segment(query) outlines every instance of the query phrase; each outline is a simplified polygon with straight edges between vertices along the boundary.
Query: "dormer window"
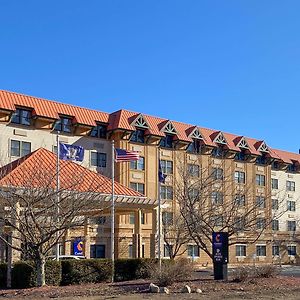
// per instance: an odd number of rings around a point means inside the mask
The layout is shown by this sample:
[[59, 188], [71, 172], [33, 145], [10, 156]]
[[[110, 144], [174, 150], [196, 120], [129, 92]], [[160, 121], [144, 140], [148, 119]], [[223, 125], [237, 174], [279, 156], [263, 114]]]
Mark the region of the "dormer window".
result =
[[160, 146], [162, 147], [169, 148], [173, 148], [173, 135], [167, 134], [166, 135], [166, 136], [162, 138], [161, 138], [160, 142]]
[[219, 148], [214, 148], [212, 151], [212, 156], [218, 158], [224, 157], [225, 156], [225, 152], [223, 148], [217, 147]]
[[219, 132], [215, 138], [214, 137], [213, 142], [217, 143], [218, 144], [224, 145], [228, 143], [227, 142], [226, 139], [222, 133], [223, 132]]
[[246, 153], [243, 149], [241, 152], [236, 153], [235, 158], [235, 160], [240, 161], [245, 161], [246, 159]]
[[141, 114], [137, 115], [139, 116], [130, 124], [133, 126], [146, 129], [149, 128], [148, 124], [145, 119], [143, 115]]
[[297, 168], [295, 164], [289, 164], [287, 168], [287, 171], [290, 172], [296, 172], [297, 170]]
[[31, 118], [32, 114], [30, 110], [23, 109], [19, 108], [17, 108], [15, 112], [12, 115], [11, 119], [11, 123], [24, 125], [29, 126], [31, 125]]
[[280, 166], [278, 161], [273, 161], [271, 165], [271, 168], [274, 170], [278, 170]]
[[107, 125], [101, 124], [99, 124], [93, 128], [90, 133], [90, 134], [91, 137], [104, 138], [104, 140], [107, 136]]
[[72, 119], [70, 118], [64, 117], [60, 117], [60, 119], [59, 120], [55, 122], [54, 126], [54, 130], [67, 133], [71, 133], [72, 129]]
[[132, 142], [144, 143], [145, 141], [145, 130], [139, 129], [138, 129], [132, 133], [130, 139], [131, 143]]
[[201, 141], [196, 139], [194, 139], [192, 143], [190, 143], [187, 149], [187, 152], [192, 153], [198, 154], [201, 153]]
[[262, 156], [257, 157], [256, 162], [256, 164], [262, 165], [266, 165], [267, 163], [267, 159], [265, 154], [260, 155]]

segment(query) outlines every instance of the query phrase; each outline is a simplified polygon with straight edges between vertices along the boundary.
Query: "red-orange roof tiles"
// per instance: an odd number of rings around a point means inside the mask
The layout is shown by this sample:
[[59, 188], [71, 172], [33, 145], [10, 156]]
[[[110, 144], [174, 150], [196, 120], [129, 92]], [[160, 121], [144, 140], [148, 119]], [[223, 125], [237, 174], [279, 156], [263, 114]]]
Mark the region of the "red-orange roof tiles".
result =
[[[15, 161], [1, 168], [0, 169], [0, 186], [7, 186], [35, 188], [43, 188], [47, 187], [56, 188], [56, 155], [53, 153], [43, 148], [39, 148], [39, 149], [22, 158]], [[112, 183], [110, 179], [98, 173], [92, 171], [76, 163], [69, 161], [60, 160], [60, 183], [61, 189], [68, 190], [74, 190], [78, 192], [94, 192], [104, 194], [111, 194], [111, 189]], [[116, 195], [139, 197], [144, 197], [143, 195], [131, 189], [126, 187], [115, 181], [115, 191]]]

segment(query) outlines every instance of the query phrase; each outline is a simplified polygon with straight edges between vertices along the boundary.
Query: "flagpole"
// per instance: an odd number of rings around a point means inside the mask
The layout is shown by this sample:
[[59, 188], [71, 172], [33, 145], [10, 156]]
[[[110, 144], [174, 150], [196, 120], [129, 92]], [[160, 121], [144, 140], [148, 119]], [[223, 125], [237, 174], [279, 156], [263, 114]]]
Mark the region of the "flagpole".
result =
[[[57, 221], [59, 221], [59, 212], [60, 214], [59, 206], [60, 196], [59, 198], [60, 183], [60, 179], [59, 175], [60, 171], [59, 150], [59, 134], [60, 132], [58, 130], [56, 137], [57, 152], [56, 163], [56, 191], [57, 197], [56, 202], [57, 200], [56, 207]], [[59, 244], [58, 237], [59, 239], [59, 234], [58, 230], [56, 234], [57, 238], [57, 241], [55, 247], [56, 249], [55, 254], [55, 258], [58, 262], [59, 258]]]
[[115, 157], [115, 151], [114, 140], [112, 140], [112, 159], [111, 163], [112, 175], [112, 197], [111, 216], [111, 251], [112, 271], [112, 276], [111, 281], [114, 282], [114, 277], [115, 269], [114, 265], [115, 247], [114, 241], [115, 239], [115, 189], [114, 185], [115, 175], [115, 167], [114, 163]]
[[[160, 274], [161, 272], [161, 191], [161, 183], [159, 177], [158, 179], [158, 251], [159, 269]], [[159, 169], [160, 161], [160, 150], [158, 147], [158, 167]]]

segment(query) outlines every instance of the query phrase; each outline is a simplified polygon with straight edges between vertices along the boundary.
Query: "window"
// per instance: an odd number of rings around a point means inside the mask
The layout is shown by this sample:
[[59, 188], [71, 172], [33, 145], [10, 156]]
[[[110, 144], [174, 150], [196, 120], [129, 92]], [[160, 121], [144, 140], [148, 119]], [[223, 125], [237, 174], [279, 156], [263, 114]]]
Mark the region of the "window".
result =
[[106, 138], [107, 136], [107, 125], [101, 124], [99, 124], [93, 128], [90, 133], [90, 136], [93, 137], [102, 138]]
[[162, 173], [165, 174], [173, 174], [173, 162], [171, 161], [166, 160], [162, 160], [160, 161], [161, 165]]
[[187, 256], [192, 257], [199, 257], [200, 255], [199, 247], [196, 245], [187, 245]]
[[212, 156], [216, 158], [224, 157], [225, 156], [225, 152], [223, 148], [214, 148], [212, 151]]
[[272, 245], [272, 256], [279, 256], [280, 252], [280, 250], [279, 245]]
[[237, 194], [235, 196], [235, 204], [238, 206], [245, 206], [246, 202], [246, 200], [245, 195], [241, 195]]
[[288, 200], [287, 203], [287, 210], [290, 211], [296, 211], [296, 202], [291, 200]]
[[267, 160], [265, 155], [263, 155], [258, 157], [257, 156], [256, 163], [257, 164], [262, 165], [266, 165], [267, 164]]
[[173, 200], [173, 188], [170, 186], [161, 186], [160, 189], [160, 193], [161, 199], [168, 200]]
[[236, 153], [235, 158], [235, 160], [240, 161], [245, 161], [247, 156], [246, 155], [245, 151], [243, 149], [243, 151]]
[[142, 212], [141, 215], [141, 224], [144, 224], [142, 225], [146, 224], [146, 214]]
[[256, 255], [259, 256], [266, 256], [266, 245], [256, 245]]
[[287, 171], [290, 172], [296, 172], [297, 170], [297, 168], [295, 164], [290, 164], [289, 166], [288, 164]]
[[170, 245], [164, 244], [164, 257], [170, 257], [172, 253], [173, 247], [173, 245]]
[[134, 213], [130, 213], [129, 216], [129, 224], [134, 224], [135, 222], [135, 214]]
[[134, 245], [130, 244], [128, 246], [128, 256], [129, 258], [133, 258], [133, 246]]
[[265, 186], [265, 175], [263, 175], [257, 174], [256, 177], [256, 184], [260, 186]]
[[144, 185], [143, 183], [135, 183], [131, 182], [130, 184], [130, 188], [142, 194], [144, 194], [145, 190]]
[[290, 231], [296, 231], [296, 221], [287, 221], [287, 230]]
[[90, 257], [93, 258], [105, 258], [105, 245], [90, 245]]
[[132, 133], [130, 139], [131, 142], [135, 142], [144, 143], [145, 141], [145, 130], [139, 129], [138, 129]]
[[221, 168], [213, 168], [212, 171], [212, 178], [215, 180], [219, 180], [223, 179], [223, 169]]
[[236, 247], [236, 256], [239, 257], [246, 257], [246, 245], [241, 245], [237, 244]]
[[135, 170], [143, 170], [145, 169], [145, 165], [144, 161], [145, 161], [144, 157], [139, 157], [139, 160], [135, 161], [130, 161], [130, 169]]
[[200, 169], [199, 165], [192, 164], [188, 164], [188, 172], [191, 176], [195, 177], [199, 177], [200, 175]]
[[289, 257], [290, 256], [295, 256], [297, 255], [296, 246], [294, 245], [288, 245], [287, 248]]
[[160, 142], [160, 146], [162, 147], [169, 148], [173, 148], [173, 135], [166, 134], [166, 136], [162, 138], [161, 138]]
[[278, 199], [272, 199], [272, 209], [274, 210], [278, 210], [279, 208], [279, 203]]
[[243, 231], [245, 227], [245, 217], [236, 217], [234, 221], [234, 226], [237, 232], [238, 231]]
[[286, 190], [289, 191], [295, 191], [295, 182], [293, 181], [286, 181]]
[[211, 195], [212, 203], [213, 204], [217, 204], [215, 205], [223, 204], [223, 193], [218, 191], [214, 191], [214, 193], [213, 191]]
[[31, 112], [30, 110], [20, 109], [18, 108], [12, 115], [11, 119], [11, 123], [20, 124], [30, 126], [31, 124]]
[[15, 140], [11, 140], [11, 148], [10, 155], [13, 156], [22, 157], [30, 153], [31, 153], [31, 143], [29, 142], [19, 141]]
[[190, 143], [187, 149], [187, 152], [192, 153], [198, 154], [201, 153], [201, 141], [199, 140], [194, 139], [192, 143]]
[[266, 220], [263, 218], [257, 218], [256, 224], [256, 228], [260, 230], [263, 229], [265, 229], [266, 225]]
[[219, 215], [214, 215], [216, 216], [212, 216], [211, 221], [212, 225], [218, 227], [222, 227], [223, 225], [223, 216]]
[[266, 204], [265, 197], [261, 196], [256, 196], [256, 202], [257, 208], [263, 209], [266, 208]]
[[195, 188], [192, 188], [188, 190], [188, 193], [189, 199], [194, 201], [198, 199], [199, 197], [199, 190]]
[[173, 214], [174, 213], [165, 211], [163, 212], [162, 213], [162, 223], [164, 226], [168, 226], [173, 225]]
[[106, 159], [107, 161], [106, 153], [95, 152], [91, 152], [91, 166], [101, 167], [105, 168], [106, 166]]
[[272, 230], [274, 231], [278, 231], [279, 229], [279, 220], [272, 220]]
[[235, 178], [235, 182], [238, 183], [243, 183], [244, 185], [245, 181], [245, 172], [239, 171], [235, 171], [235, 176], [234, 174]]
[[278, 161], [273, 161], [271, 165], [271, 168], [274, 170], [278, 170], [280, 166]]
[[72, 119], [70, 118], [62, 117], [61, 116], [59, 120], [55, 122], [54, 126], [54, 130], [67, 133], [71, 133], [72, 125]]
[[272, 178], [271, 181], [271, 185], [272, 189], [278, 189], [278, 179]]

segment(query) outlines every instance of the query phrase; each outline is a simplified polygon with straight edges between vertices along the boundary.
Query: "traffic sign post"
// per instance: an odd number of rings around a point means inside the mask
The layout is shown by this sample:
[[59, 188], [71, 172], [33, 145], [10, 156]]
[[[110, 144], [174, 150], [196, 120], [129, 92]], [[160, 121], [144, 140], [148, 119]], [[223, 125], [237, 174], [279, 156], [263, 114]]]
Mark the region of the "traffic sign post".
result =
[[228, 233], [226, 232], [213, 232], [212, 237], [213, 258], [214, 272], [214, 279], [217, 280], [227, 280], [228, 278], [228, 265], [227, 267], [228, 261]]

